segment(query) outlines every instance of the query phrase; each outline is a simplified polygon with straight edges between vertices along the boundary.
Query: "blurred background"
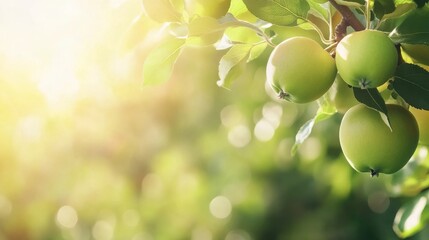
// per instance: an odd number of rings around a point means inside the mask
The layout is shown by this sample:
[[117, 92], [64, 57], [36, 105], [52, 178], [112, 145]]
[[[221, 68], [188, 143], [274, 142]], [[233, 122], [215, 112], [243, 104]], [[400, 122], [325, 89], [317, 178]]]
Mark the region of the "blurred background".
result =
[[392, 229], [393, 219], [402, 199], [390, 197], [385, 186], [386, 177], [373, 178], [353, 171], [344, 158], [339, 147], [338, 129], [341, 116], [337, 115], [319, 124], [294, 156], [290, 154], [298, 128], [317, 112], [317, 104], [296, 105], [278, 101], [265, 84], [265, 62], [268, 54], [249, 64], [243, 77], [236, 82], [230, 91], [216, 86], [218, 61], [224, 52], [215, 51], [212, 47], [187, 47], [177, 62], [169, 82], [155, 86], [142, 86], [142, 65], [146, 56], [159, 40], [159, 25], [148, 19], [143, 20], [138, 32], [129, 37], [129, 26], [142, 12], [140, 0], [35, 0], [2, 1], [0, 12], [0, 239], [116, 239], [149, 240], [185, 239], [198, 240], [305, 239], [396, 239]]

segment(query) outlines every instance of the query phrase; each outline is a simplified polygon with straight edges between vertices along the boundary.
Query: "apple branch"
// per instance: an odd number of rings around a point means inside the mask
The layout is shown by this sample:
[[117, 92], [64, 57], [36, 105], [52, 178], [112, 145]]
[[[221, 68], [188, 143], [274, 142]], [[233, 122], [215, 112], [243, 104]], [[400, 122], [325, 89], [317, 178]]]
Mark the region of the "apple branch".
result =
[[356, 17], [350, 9], [346, 6], [341, 5], [339, 4], [334, 0], [329, 0], [329, 1], [332, 5], [335, 8], [340, 12], [343, 17], [344, 21], [355, 30], [358, 31], [364, 30], [365, 28], [362, 24]]

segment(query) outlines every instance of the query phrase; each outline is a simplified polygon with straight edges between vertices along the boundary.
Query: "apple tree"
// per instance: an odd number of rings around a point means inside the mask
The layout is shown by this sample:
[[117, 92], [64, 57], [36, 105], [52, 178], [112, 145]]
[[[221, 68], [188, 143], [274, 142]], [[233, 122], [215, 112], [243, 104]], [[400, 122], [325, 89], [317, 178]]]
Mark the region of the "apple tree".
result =
[[[381, 174], [391, 174], [389, 185], [393, 196], [404, 196], [407, 200], [398, 211], [392, 227], [399, 237], [409, 237], [420, 231], [428, 221], [429, 205], [429, 153], [429, 5], [427, 0], [268, 0], [142, 0], [145, 16], [158, 23], [158, 46], [151, 51], [144, 62], [142, 75], [144, 84], [158, 84], [169, 80], [176, 62], [185, 47], [202, 48], [213, 47], [223, 55], [217, 66], [219, 79], [216, 85], [234, 92], [234, 82], [242, 81], [248, 65], [255, 62], [266, 68], [265, 82], [273, 97], [280, 101], [288, 101], [298, 105], [317, 101], [319, 108], [314, 116], [298, 130], [291, 154], [310, 136], [314, 125], [335, 115], [342, 115], [339, 140], [346, 159], [357, 172], [369, 172], [372, 177]], [[130, 32], [145, 20], [141, 18], [136, 20]]]

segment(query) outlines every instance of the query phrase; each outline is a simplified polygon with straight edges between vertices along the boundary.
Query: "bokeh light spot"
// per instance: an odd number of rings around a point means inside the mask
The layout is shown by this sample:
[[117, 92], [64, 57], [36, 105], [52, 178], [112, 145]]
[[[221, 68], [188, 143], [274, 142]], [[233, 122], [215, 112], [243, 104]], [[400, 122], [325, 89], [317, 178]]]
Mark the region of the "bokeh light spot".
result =
[[303, 142], [298, 151], [304, 161], [313, 161], [317, 159], [322, 153], [322, 144], [318, 138], [313, 137], [309, 137]]
[[78, 215], [76, 211], [73, 207], [66, 205], [67, 206], [62, 206], [58, 211], [56, 217], [57, 222], [61, 227], [68, 228], [74, 228], [78, 221]]
[[230, 130], [228, 134], [228, 139], [230, 143], [234, 146], [239, 148], [244, 147], [249, 143], [251, 139], [251, 135], [250, 131], [248, 127], [244, 125], [238, 125]]
[[229, 199], [224, 196], [217, 196], [211, 201], [209, 206], [211, 214], [215, 217], [221, 219], [227, 218], [231, 213], [232, 209], [231, 203]]
[[213, 238], [212, 234], [209, 229], [202, 227], [196, 227], [192, 232], [192, 240], [212, 240]]
[[113, 238], [114, 230], [113, 226], [108, 222], [106, 221], [101, 220], [96, 222], [92, 229], [92, 233], [93, 237], [97, 240], [108, 240]]
[[368, 204], [371, 210], [377, 213], [382, 213], [386, 211], [390, 204], [390, 200], [388, 195], [384, 192], [378, 191], [380, 192], [376, 192], [369, 195], [368, 200]]
[[263, 142], [265, 142], [271, 140], [274, 135], [275, 131], [275, 130], [271, 124], [266, 120], [265, 119], [261, 119], [256, 125], [254, 131], [254, 133], [257, 139]]
[[271, 102], [269, 102], [265, 104], [262, 111], [263, 115], [263, 118], [267, 120], [273, 127], [273, 128], [277, 128], [279, 126], [281, 117], [282, 117], [283, 111], [282, 107], [277, 103]]
[[220, 113], [220, 116], [222, 124], [227, 127], [232, 127], [243, 122], [244, 120], [244, 118], [240, 111], [234, 105], [230, 105], [223, 108]]

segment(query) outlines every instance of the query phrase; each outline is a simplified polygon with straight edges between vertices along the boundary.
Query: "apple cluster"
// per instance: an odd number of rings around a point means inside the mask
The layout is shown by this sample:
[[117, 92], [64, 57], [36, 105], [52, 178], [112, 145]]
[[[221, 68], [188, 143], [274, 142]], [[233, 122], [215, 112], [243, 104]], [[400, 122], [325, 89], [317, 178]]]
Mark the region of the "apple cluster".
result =
[[340, 113], [344, 113], [340, 126], [339, 138], [341, 147], [347, 160], [354, 169], [359, 172], [370, 172], [373, 177], [380, 173], [389, 174], [397, 172], [409, 161], [416, 149], [418, 144], [429, 144], [429, 112], [411, 108], [411, 112], [399, 104], [386, 104], [389, 117], [359, 102], [353, 97], [352, 88], [371, 89], [387, 86], [387, 82], [393, 77], [398, 64], [398, 51], [394, 44], [386, 34], [375, 30], [365, 30], [351, 33], [343, 38], [336, 47], [335, 59], [316, 42], [311, 39], [303, 37], [294, 37], [286, 40], [275, 47], [268, 61], [266, 73], [267, 81], [280, 98], [295, 103], [307, 103], [318, 99], [324, 95], [329, 89], [333, 88], [335, 105]]

